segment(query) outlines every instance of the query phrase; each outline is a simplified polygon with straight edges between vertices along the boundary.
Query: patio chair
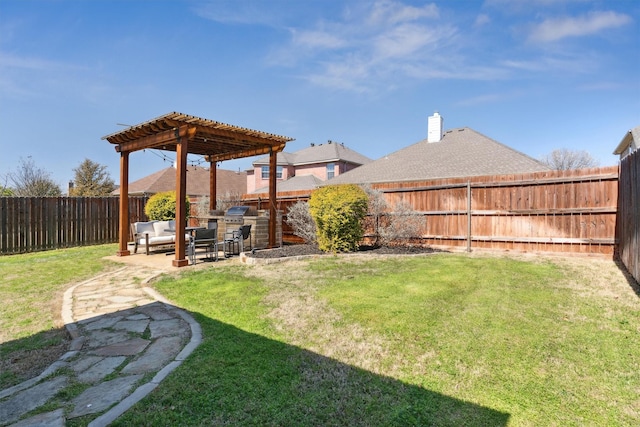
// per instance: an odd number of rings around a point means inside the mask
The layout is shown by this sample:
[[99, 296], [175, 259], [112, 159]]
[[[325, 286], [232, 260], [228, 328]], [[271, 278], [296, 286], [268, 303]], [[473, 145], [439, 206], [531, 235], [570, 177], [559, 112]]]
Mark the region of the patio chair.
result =
[[205, 248], [207, 256], [204, 258], [210, 261], [218, 261], [218, 250], [217, 227], [216, 223], [214, 228], [196, 229], [192, 239], [191, 240], [189, 246], [189, 256], [192, 264], [196, 264], [196, 250], [199, 248]]
[[[225, 234], [223, 244], [224, 253], [225, 257], [229, 257], [244, 252], [244, 241], [248, 239], [249, 243], [249, 249], [252, 249], [251, 240], [251, 229], [252, 225], [250, 224], [248, 225], [243, 225], [238, 228], [239, 229], [227, 231]], [[237, 251], [235, 250], [237, 247]]]

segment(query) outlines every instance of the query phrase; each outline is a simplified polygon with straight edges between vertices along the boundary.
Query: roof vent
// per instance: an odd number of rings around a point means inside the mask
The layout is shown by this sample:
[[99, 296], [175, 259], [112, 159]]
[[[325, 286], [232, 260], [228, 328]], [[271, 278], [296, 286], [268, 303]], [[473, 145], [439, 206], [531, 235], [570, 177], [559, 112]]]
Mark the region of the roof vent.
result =
[[443, 134], [443, 119], [437, 111], [431, 116], [429, 116], [428, 121], [428, 129], [427, 142], [432, 143], [441, 141]]

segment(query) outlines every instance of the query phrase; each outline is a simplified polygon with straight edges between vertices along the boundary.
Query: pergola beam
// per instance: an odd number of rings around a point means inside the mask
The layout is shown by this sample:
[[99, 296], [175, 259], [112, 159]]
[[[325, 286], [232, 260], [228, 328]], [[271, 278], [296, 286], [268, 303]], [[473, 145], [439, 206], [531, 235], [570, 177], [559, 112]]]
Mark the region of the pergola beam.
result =
[[131, 152], [149, 148], [154, 148], [161, 147], [168, 144], [175, 144], [181, 138], [192, 138], [196, 132], [196, 127], [190, 127], [185, 125], [178, 128], [165, 131], [155, 134], [143, 137], [130, 141], [118, 144], [115, 148], [117, 152]]
[[284, 150], [286, 144], [281, 144], [274, 146], [264, 147], [248, 149], [241, 151], [231, 153], [221, 154], [206, 156], [206, 159], [211, 162], [216, 161], [235, 160], [233, 159], [269, 154], [273, 152], [280, 152]]

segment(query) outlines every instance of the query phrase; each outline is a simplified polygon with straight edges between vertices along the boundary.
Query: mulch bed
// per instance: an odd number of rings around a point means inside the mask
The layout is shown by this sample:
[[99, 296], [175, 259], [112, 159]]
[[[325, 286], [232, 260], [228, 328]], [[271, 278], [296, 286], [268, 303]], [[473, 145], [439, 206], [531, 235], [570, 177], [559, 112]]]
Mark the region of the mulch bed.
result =
[[[285, 245], [279, 248], [259, 250], [245, 253], [248, 257], [263, 258], [282, 258], [306, 255], [325, 255], [328, 253], [319, 250], [317, 246], [309, 244], [293, 244], [289, 245]], [[399, 255], [422, 254], [437, 252], [439, 251], [430, 247], [410, 246], [361, 246], [356, 253], [379, 255], [395, 254]]]

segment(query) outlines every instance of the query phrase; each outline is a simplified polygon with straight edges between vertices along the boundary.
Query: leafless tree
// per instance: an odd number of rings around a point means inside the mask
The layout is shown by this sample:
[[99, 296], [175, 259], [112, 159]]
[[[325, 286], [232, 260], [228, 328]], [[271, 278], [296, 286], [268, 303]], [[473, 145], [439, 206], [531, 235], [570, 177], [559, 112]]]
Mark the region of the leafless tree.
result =
[[243, 203], [242, 198], [242, 193], [228, 191], [223, 194], [218, 196], [216, 200], [216, 209], [219, 210], [225, 211], [233, 206], [240, 205]]
[[307, 243], [315, 244], [317, 242], [316, 238], [317, 232], [315, 223], [309, 211], [309, 205], [307, 202], [299, 201], [289, 207], [286, 220], [287, 224], [292, 227], [293, 232], [296, 236], [300, 237]]
[[29, 197], [60, 196], [62, 193], [60, 186], [51, 179], [48, 172], [36, 166], [32, 158], [28, 157], [27, 159], [21, 159], [16, 172], [11, 172], [7, 175], [13, 186], [13, 194], [16, 196]]
[[599, 162], [595, 159], [587, 152], [583, 150], [569, 150], [565, 148], [557, 149], [546, 155], [540, 158], [540, 161], [554, 170], [566, 170], [587, 168], [599, 166]]
[[411, 239], [419, 236], [425, 224], [425, 217], [420, 213], [414, 210], [412, 206], [405, 201], [399, 201], [394, 207], [393, 211], [386, 215], [386, 221], [380, 225], [379, 231], [380, 237], [380, 242], [385, 245], [398, 244], [409, 244]]
[[374, 245], [378, 246], [380, 238], [380, 232], [381, 220], [388, 208], [387, 202], [382, 192], [374, 189], [369, 184], [365, 184], [361, 186], [367, 195], [368, 197], [368, 215], [370, 219], [370, 225], [373, 229], [375, 237]]

